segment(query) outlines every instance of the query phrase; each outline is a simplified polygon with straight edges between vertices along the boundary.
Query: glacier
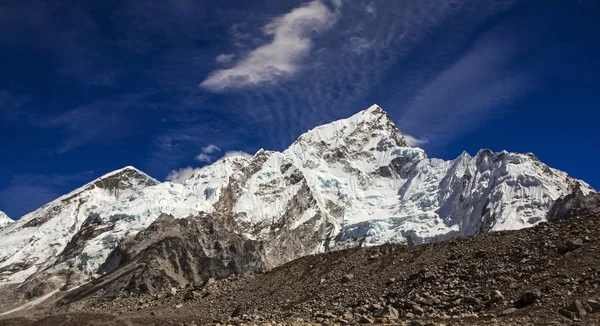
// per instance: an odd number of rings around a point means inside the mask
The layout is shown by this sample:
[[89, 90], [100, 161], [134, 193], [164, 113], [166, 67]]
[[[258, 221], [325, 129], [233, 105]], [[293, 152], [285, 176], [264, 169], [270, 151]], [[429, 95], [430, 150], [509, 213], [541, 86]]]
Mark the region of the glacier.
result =
[[525, 228], [546, 221], [548, 212], [556, 200], [578, 189], [585, 193], [594, 191], [589, 185], [541, 162], [531, 153], [494, 152], [483, 149], [473, 156], [465, 152], [455, 159], [448, 161], [428, 157], [422, 149], [410, 146], [384, 110], [375, 105], [350, 117], [313, 128], [302, 135], [284, 152], [260, 150], [252, 157], [228, 156], [200, 169], [182, 183], [160, 182], [131, 166], [107, 174], [55, 200], [3, 227], [0, 213], [0, 284], [16, 284], [43, 279], [65, 289], [76, 287], [99, 276], [101, 266], [120, 241], [145, 229], [163, 213], [182, 218], [208, 213], [211, 217], [229, 221], [234, 229], [248, 239], [265, 241], [265, 265], [273, 267], [302, 256], [354, 245], [370, 246], [390, 242], [416, 244], [483, 232]]

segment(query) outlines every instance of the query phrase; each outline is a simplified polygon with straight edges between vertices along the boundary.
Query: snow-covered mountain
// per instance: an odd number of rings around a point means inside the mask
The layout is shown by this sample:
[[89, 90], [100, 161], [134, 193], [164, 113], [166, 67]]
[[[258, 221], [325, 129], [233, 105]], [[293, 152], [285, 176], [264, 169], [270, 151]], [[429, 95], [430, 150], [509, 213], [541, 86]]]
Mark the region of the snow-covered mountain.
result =
[[464, 153], [454, 160], [429, 159], [420, 148], [411, 148], [385, 112], [374, 105], [348, 118], [317, 127], [300, 136], [289, 148], [282, 152], [260, 150], [252, 158], [227, 157], [199, 170], [181, 184], [159, 182], [133, 167], [127, 167], [110, 173], [42, 207], [0, 230], [0, 284], [15, 284], [27, 282], [52, 288], [77, 286], [97, 276], [110, 253], [123, 238], [132, 236], [145, 229], [163, 213], [182, 218], [193, 216], [218, 219], [230, 230], [251, 241], [258, 241], [264, 245], [264, 266], [272, 267], [305, 255], [357, 244], [374, 245], [389, 242], [419, 243], [482, 232], [525, 228], [544, 221], [555, 200], [570, 193], [576, 187], [586, 194], [592, 190], [588, 185], [542, 163], [534, 155], [483, 150], [474, 156]]
[[8, 225], [13, 223], [14, 221], [7, 216], [4, 212], [0, 211], [0, 228], [2, 228]]

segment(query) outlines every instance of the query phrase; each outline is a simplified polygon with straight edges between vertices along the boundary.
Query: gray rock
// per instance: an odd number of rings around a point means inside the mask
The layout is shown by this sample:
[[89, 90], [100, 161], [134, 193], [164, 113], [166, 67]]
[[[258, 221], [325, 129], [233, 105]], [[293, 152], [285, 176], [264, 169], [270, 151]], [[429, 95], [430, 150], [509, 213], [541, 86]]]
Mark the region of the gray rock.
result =
[[566, 242], [565, 245], [568, 251], [572, 251], [577, 249], [583, 246], [583, 240], [580, 238], [576, 238], [578, 239], [571, 239]]
[[420, 316], [424, 314], [425, 312], [423, 308], [417, 305], [412, 305], [412, 307], [411, 309], [414, 314]]
[[590, 308], [591, 308], [591, 312], [595, 313], [600, 312], [600, 302], [596, 301], [597, 300], [593, 300], [589, 299], [591, 300], [587, 300], [587, 303]]
[[517, 311], [517, 309], [515, 308], [509, 308], [504, 310], [499, 314], [502, 316], [510, 315], [511, 314]]
[[385, 310], [387, 310], [387, 312], [386, 316], [392, 320], [400, 318], [399, 317], [399, 313], [395, 308], [391, 306], [387, 306]]
[[346, 274], [342, 277], [341, 281], [342, 283], [346, 283], [350, 282], [353, 278], [353, 274], [349, 273], [347, 274]]
[[516, 306], [521, 308], [532, 304], [538, 300], [539, 300], [541, 296], [541, 292], [539, 291], [526, 291], [528, 292], [524, 292], [521, 296], [515, 303]]
[[352, 321], [354, 318], [354, 314], [350, 312], [345, 312], [342, 317], [344, 319], [348, 321]]
[[394, 307], [390, 306], [386, 306], [378, 311], [376, 311], [374, 315], [378, 317], [385, 317], [391, 319], [389, 320], [394, 320], [399, 318], [399, 313]]
[[476, 306], [482, 305], [482, 301], [480, 299], [473, 297], [465, 297], [464, 300], [467, 303]]
[[584, 306], [580, 300], [575, 300], [575, 301], [565, 308], [567, 310], [571, 312], [577, 317], [583, 319], [587, 314], [587, 312]]
[[490, 293], [490, 301], [493, 303], [499, 302], [504, 300], [504, 297], [502, 293], [498, 290], [492, 290]]
[[562, 308], [557, 311], [563, 316], [570, 319], [574, 319], [575, 316], [574, 316], [572, 312], [566, 309]]
[[212, 278], [208, 278], [204, 283], [204, 286], [208, 286], [212, 285], [216, 283], [216, 280], [215, 279], [211, 277]]
[[375, 320], [369, 317], [365, 316], [361, 316], [359, 320], [359, 323], [362, 324], [372, 324], [376, 321]]

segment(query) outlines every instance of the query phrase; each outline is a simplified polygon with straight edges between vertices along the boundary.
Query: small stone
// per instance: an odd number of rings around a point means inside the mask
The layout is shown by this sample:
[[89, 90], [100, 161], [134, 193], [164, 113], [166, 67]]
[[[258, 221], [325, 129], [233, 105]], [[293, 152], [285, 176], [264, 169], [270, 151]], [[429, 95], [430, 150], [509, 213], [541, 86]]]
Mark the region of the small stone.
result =
[[578, 239], [571, 239], [566, 242], [565, 245], [568, 251], [572, 251], [577, 249], [583, 246], [583, 240], [580, 238], [576, 238]]
[[423, 315], [425, 311], [424, 310], [423, 308], [417, 305], [412, 305], [412, 309], [411, 307], [412, 312], [416, 315]]
[[482, 305], [482, 301], [480, 299], [473, 297], [465, 297], [464, 300], [467, 303], [476, 306]]
[[509, 308], [504, 310], [499, 314], [502, 316], [509, 315], [517, 311], [517, 309], [515, 308]]
[[528, 291], [523, 293], [519, 299], [515, 302], [516, 306], [521, 308], [532, 304], [537, 300], [540, 299], [541, 295], [540, 291]]
[[171, 286], [170, 291], [171, 296], [175, 296], [177, 293], [177, 288], [173, 287], [172, 288]]
[[587, 312], [584, 307], [580, 300], [576, 300], [564, 309], [573, 312], [576, 316], [580, 318], [584, 318], [587, 314]]
[[386, 316], [390, 319], [394, 320], [399, 318], [399, 313], [395, 308], [391, 306], [387, 306], [386, 309], [387, 311]]
[[407, 326], [423, 326], [423, 324], [417, 321], [412, 321], [408, 323]]
[[408, 312], [407, 314], [406, 312], [406, 318], [410, 319], [415, 318], [415, 316], [412, 312]]
[[179, 309], [183, 308], [183, 304], [177, 304], [176, 306], [175, 304], [175, 309]]
[[498, 290], [494, 290], [490, 292], [490, 301], [494, 303], [496, 302], [500, 302], [500, 301], [504, 300], [504, 297], [502, 293]]
[[370, 318], [366, 316], [361, 316], [359, 320], [359, 323], [362, 324], [372, 324], [374, 323], [374, 319]]
[[593, 300], [589, 299], [591, 300], [587, 300], [587, 303], [590, 307], [593, 313], [595, 313], [600, 312], [600, 302], [596, 301], [597, 300]]
[[570, 319], [574, 319], [574, 316], [572, 312], [566, 309], [562, 308], [557, 311], [563, 316]]
[[353, 278], [353, 274], [349, 273], [350, 274], [346, 274], [342, 277], [341, 281], [342, 283], [346, 283], [350, 282]]
[[246, 310], [244, 306], [237, 306], [233, 311], [231, 315], [231, 317], [238, 317], [244, 314]]

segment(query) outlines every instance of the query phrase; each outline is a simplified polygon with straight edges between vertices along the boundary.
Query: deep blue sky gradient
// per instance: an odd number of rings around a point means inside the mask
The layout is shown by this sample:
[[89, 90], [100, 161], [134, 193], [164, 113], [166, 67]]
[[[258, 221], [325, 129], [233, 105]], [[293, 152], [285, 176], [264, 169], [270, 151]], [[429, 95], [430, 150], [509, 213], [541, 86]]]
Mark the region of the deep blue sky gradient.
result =
[[[210, 143], [222, 149], [210, 154], [213, 160], [229, 151], [256, 152], [259, 148], [283, 150], [305, 131], [317, 125], [348, 116], [375, 103], [387, 110], [402, 132], [420, 140], [429, 156], [453, 159], [465, 150], [474, 155], [480, 148], [534, 153], [544, 162], [600, 188], [598, 126], [600, 119], [600, 1], [529, 0], [483, 1], [341, 1], [323, 0], [321, 10], [328, 14], [323, 27], [305, 32], [311, 48], [294, 60], [294, 72], [273, 74], [267, 82], [239, 85], [219, 90], [198, 86], [220, 69], [235, 68], [256, 49], [273, 42], [273, 36], [267, 33], [269, 23], [313, 2], [272, 0], [266, 1], [50, 1], [12, 0], [0, 2], [0, 208], [14, 219], [105, 173], [130, 164], [163, 181], [171, 171], [211, 163], [195, 159]], [[215, 61], [220, 54], [232, 54], [228, 62]]]

